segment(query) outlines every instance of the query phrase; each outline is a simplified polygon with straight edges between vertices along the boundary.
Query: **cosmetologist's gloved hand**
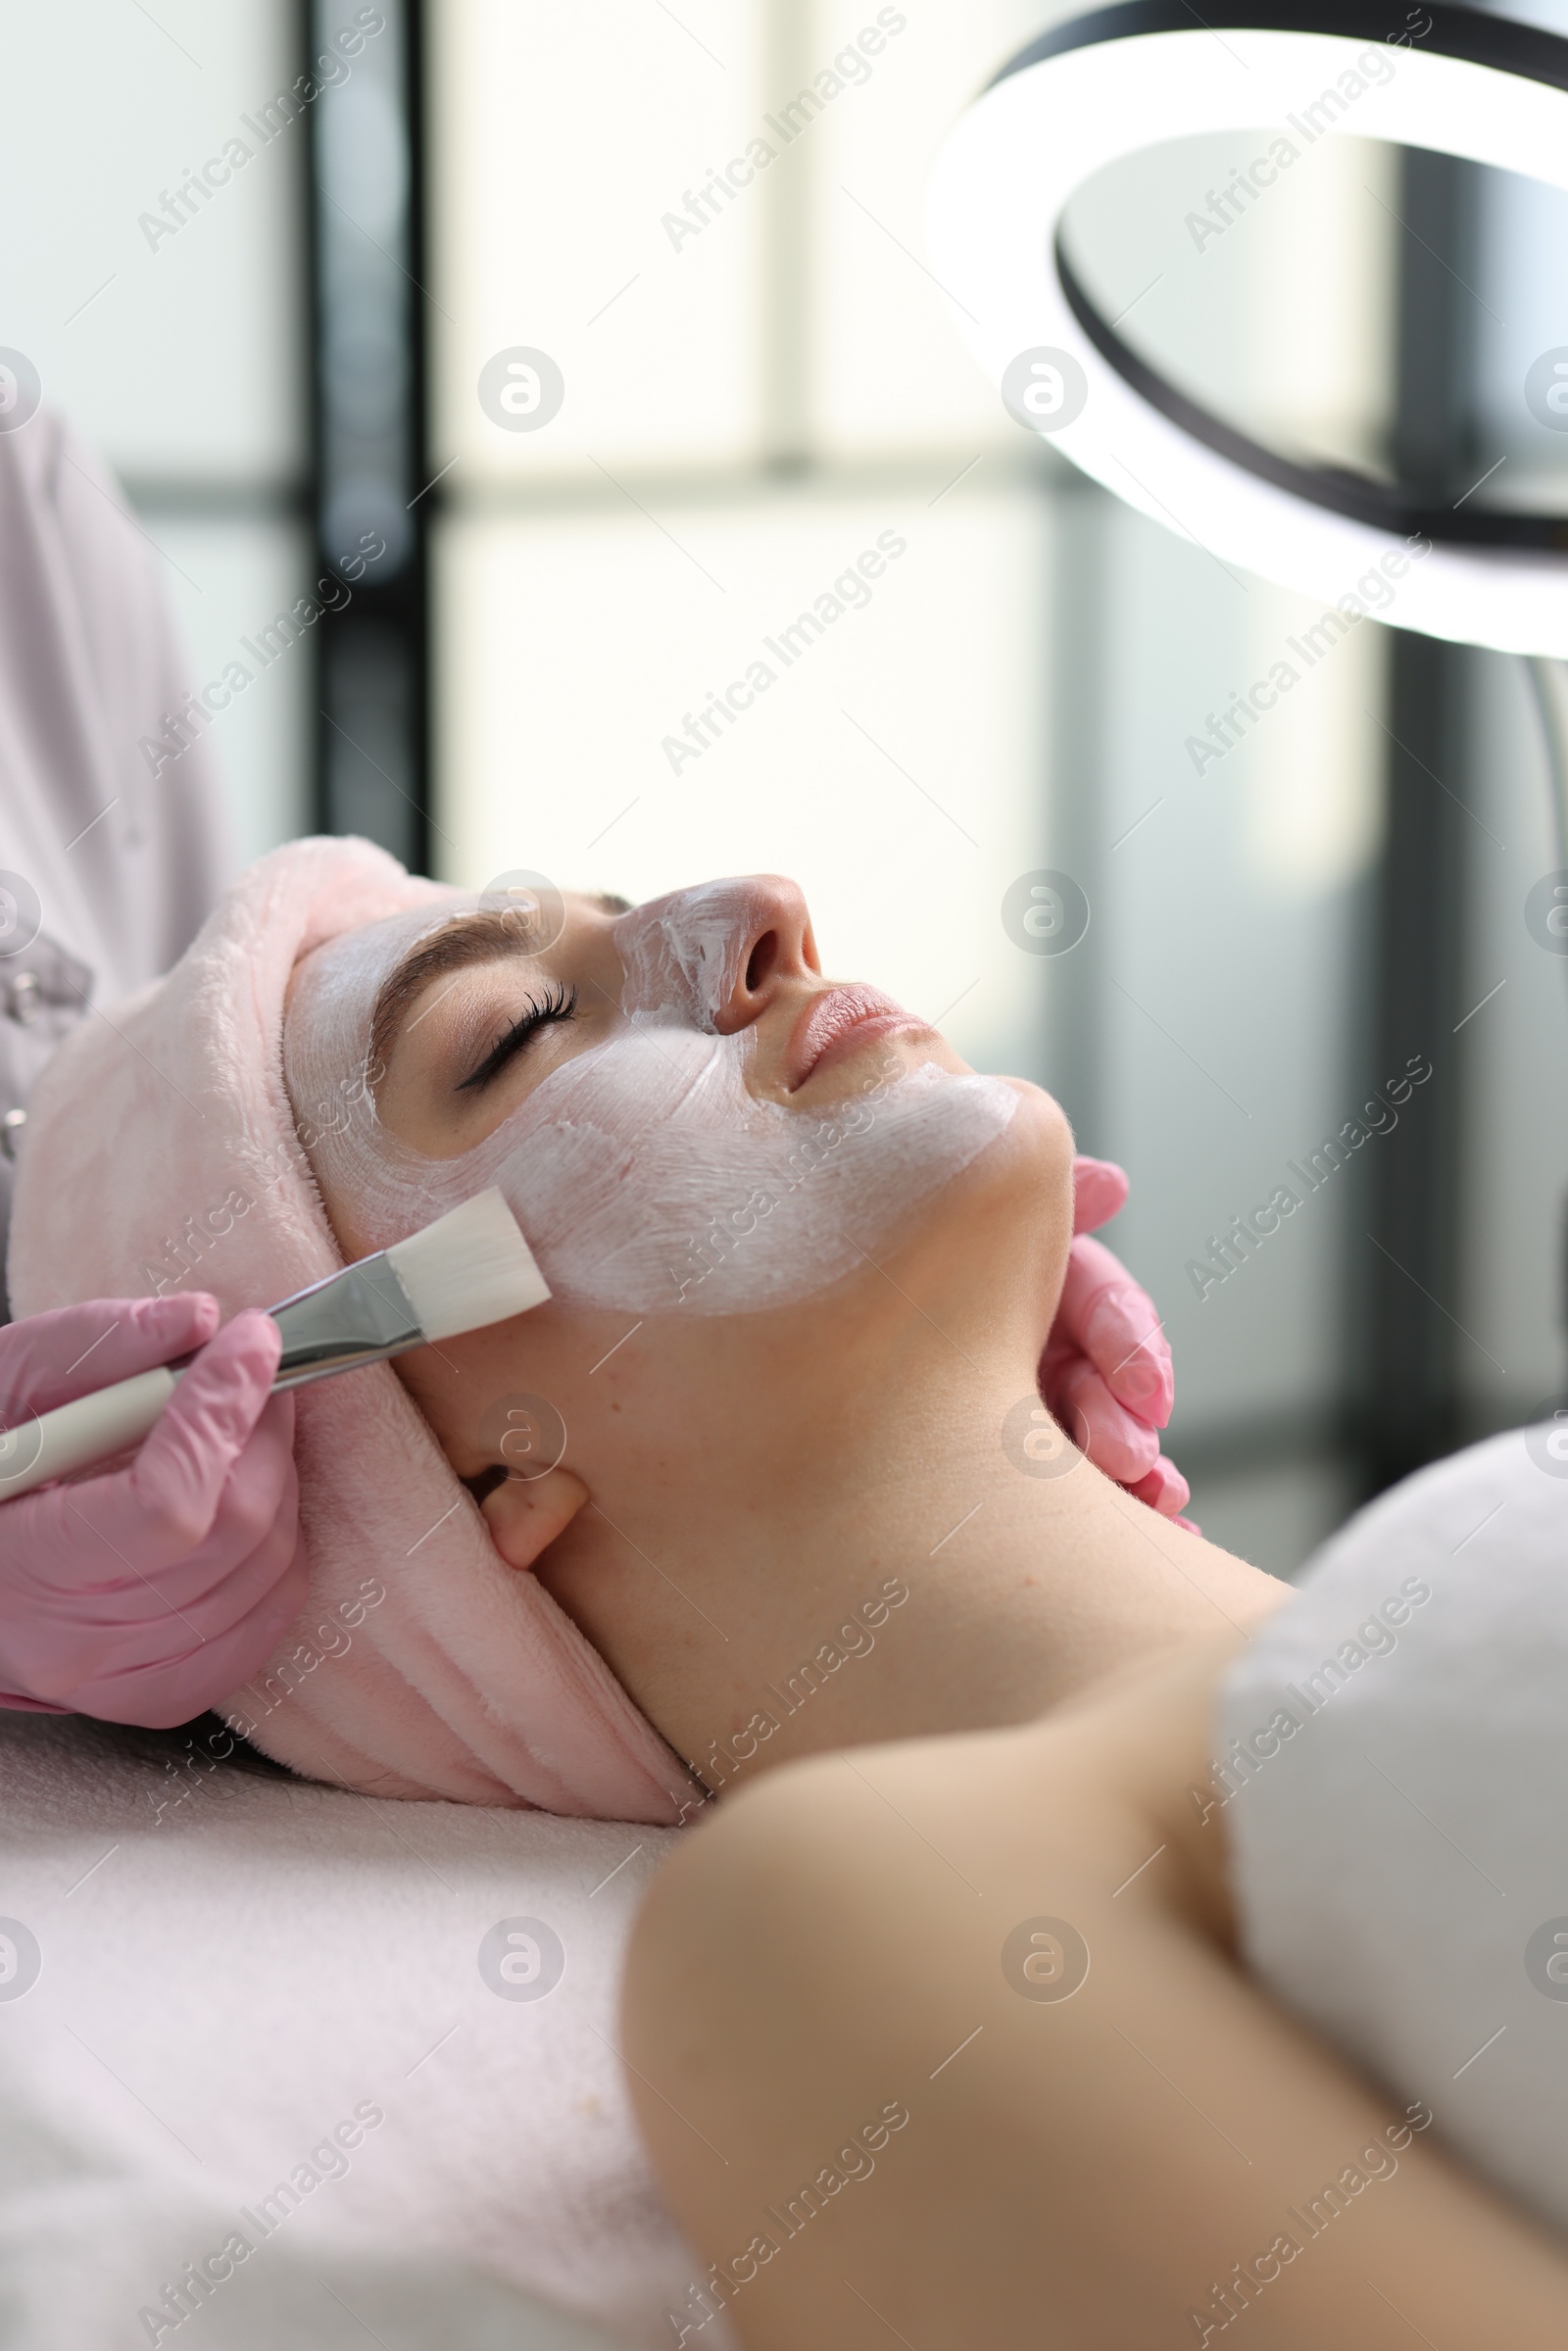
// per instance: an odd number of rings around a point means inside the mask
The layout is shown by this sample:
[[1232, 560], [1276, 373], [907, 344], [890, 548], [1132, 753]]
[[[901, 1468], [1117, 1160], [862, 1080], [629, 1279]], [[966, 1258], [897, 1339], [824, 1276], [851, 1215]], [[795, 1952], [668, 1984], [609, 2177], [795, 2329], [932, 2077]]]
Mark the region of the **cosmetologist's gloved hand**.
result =
[[1181, 1516], [1191, 1492], [1178, 1470], [1160, 1451], [1157, 1433], [1168, 1422], [1175, 1393], [1170, 1352], [1152, 1301], [1108, 1249], [1087, 1236], [1121, 1210], [1129, 1190], [1126, 1172], [1112, 1163], [1079, 1155], [1074, 1162], [1074, 1233], [1062, 1295], [1040, 1366], [1041, 1396], [1078, 1445], [1105, 1474], [1161, 1514], [1190, 1526]]
[[269, 1397], [281, 1344], [277, 1327], [266, 1313], [243, 1312], [220, 1332], [217, 1300], [199, 1293], [131, 1300], [99, 1300], [35, 1316], [0, 1329], [0, 1421], [9, 1428], [94, 1390], [201, 1348], [164, 1412], [129, 1464], [40, 1488], [0, 1505], [0, 1704], [153, 1727], [177, 1726], [239, 1689], [265, 1660], [306, 1602], [308, 1570], [299, 1533], [292, 1396]]

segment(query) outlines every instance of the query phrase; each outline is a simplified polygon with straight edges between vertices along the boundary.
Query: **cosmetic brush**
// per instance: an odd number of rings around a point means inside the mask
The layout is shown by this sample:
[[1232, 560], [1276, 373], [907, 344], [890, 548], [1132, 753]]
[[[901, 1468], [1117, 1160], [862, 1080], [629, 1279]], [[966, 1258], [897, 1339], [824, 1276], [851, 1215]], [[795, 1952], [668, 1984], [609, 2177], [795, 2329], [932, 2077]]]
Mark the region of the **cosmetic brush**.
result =
[[[273, 1392], [298, 1387], [508, 1319], [545, 1301], [551, 1293], [500, 1190], [490, 1189], [441, 1217], [422, 1231], [335, 1273], [270, 1309], [284, 1338]], [[46, 1482], [109, 1457], [137, 1443], [149, 1432], [172, 1395], [188, 1356], [176, 1364], [155, 1367], [0, 1433], [0, 1500], [20, 1495]]]

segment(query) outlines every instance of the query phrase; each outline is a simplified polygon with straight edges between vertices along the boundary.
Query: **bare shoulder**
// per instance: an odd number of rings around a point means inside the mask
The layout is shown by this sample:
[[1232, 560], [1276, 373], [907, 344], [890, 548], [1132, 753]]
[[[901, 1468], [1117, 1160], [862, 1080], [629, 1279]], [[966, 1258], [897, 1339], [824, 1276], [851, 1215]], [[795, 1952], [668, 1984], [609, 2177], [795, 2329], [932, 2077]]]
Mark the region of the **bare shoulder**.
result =
[[1191, 1789], [1207, 1782], [1214, 1690], [1242, 1636], [1181, 1647], [1119, 1674], [1035, 1722], [983, 1733], [923, 1738], [814, 1756], [778, 1769], [719, 1803], [667, 1863], [649, 1898], [644, 1921], [662, 1925], [696, 1899], [728, 1916], [776, 1900], [798, 1919], [800, 1887], [810, 1882], [835, 1900], [875, 1899], [881, 1852], [902, 1884], [911, 1865], [951, 1887], [968, 1872], [998, 1890], [1017, 1880], [1036, 1885], [1043, 1865], [1089, 1866], [1097, 1879], [1152, 1854], [1151, 1833], [1168, 1863], [1142, 1891], [1200, 1911], [1225, 1935], [1223, 1831], [1191, 1802]]
[[1426, 2131], [1266, 1999], [1233, 1957], [1221, 1815], [1191, 1800], [1208, 1782], [1213, 1696], [1235, 1642], [1168, 1655], [1018, 1729], [859, 1749], [788, 1766], [721, 1806], [656, 1879], [633, 1944], [624, 2002], [632, 2095], [662, 2184], [708, 2268], [670, 2338], [684, 2341], [722, 2307], [748, 2351], [864, 2351], [867, 2307], [906, 2340], [1039, 2340], [1044, 2317], [1057, 2345], [1214, 2339], [1243, 2314], [1254, 2351], [1383, 2351], [1394, 2308], [1434, 2343], [1489, 2339], [1535, 2351], [1568, 2340], [1568, 2263], [1561, 2248], [1455, 2166]]

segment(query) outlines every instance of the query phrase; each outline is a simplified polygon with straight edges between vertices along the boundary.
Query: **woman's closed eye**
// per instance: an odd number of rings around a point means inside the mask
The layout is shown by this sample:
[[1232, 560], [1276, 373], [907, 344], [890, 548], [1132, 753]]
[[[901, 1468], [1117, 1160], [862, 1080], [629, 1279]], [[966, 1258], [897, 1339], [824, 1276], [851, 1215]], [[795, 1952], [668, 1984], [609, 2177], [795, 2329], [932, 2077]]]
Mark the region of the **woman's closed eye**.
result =
[[571, 1019], [576, 1010], [577, 990], [552, 981], [535, 997], [530, 997], [521, 1011], [512, 1020], [468, 1075], [460, 1081], [457, 1090], [482, 1092], [509, 1066], [542, 1028]]

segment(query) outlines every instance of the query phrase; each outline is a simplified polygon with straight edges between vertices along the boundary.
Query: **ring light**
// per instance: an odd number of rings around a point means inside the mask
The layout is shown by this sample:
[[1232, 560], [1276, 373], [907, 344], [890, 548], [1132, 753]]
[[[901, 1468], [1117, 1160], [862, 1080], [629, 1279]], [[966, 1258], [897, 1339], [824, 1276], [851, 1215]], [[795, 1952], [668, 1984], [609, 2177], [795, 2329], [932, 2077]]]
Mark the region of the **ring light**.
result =
[[[1210, 0], [1200, 18], [1181, 0], [1132, 0], [1057, 26], [1012, 60], [956, 124], [937, 158], [927, 213], [933, 263], [965, 338], [1019, 418], [1036, 422], [1082, 469], [1140, 511], [1258, 575], [1334, 602], [1375, 563], [1400, 563], [1399, 623], [1427, 634], [1521, 654], [1568, 656], [1568, 517], [1440, 507], [1342, 469], [1299, 465], [1269, 451], [1187, 397], [1128, 346], [1095, 303], [1062, 250], [1061, 220], [1076, 190], [1114, 160], [1183, 136], [1298, 124], [1307, 140], [1336, 131], [1451, 154], [1568, 189], [1568, 42], [1530, 26], [1442, 4], [1409, 12], [1352, 0]], [[1403, 572], [1412, 537], [1431, 548]], [[1369, 49], [1379, 54], [1376, 76], [1357, 67]]]

